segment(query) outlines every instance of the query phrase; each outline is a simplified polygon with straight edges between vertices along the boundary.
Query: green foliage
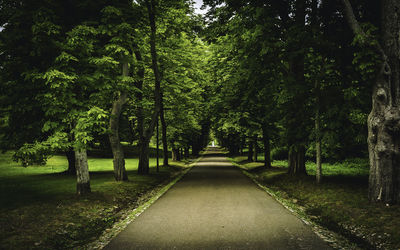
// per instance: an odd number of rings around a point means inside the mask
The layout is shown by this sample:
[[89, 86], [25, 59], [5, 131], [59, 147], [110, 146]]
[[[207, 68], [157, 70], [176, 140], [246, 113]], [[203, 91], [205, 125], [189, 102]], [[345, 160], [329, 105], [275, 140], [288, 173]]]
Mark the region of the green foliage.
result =
[[75, 144], [75, 148], [86, 148], [93, 140], [93, 133], [101, 134], [106, 132], [107, 120], [108, 115], [105, 111], [98, 107], [93, 107], [85, 113], [79, 115], [79, 118], [76, 119], [76, 123], [75, 127], [70, 131], [74, 134]]
[[365, 82], [372, 82], [375, 78], [380, 69], [379, 66], [381, 63], [380, 55], [378, 53], [374, 48], [378, 43], [377, 32], [377, 28], [373, 24], [369, 23], [365, 23], [361, 25], [361, 27], [365, 34], [366, 40], [359, 35], [354, 37], [352, 44], [360, 49], [354, 53], [353, 64], [361, 75], [361, 80]]
[[49, 148], [40, 143], [36, 143], [34, 144], [26, 144], [24, 145], [15, 152], [12, 158], [15, 162], [20, 162], [23, 167], [26, 167], [32, 165], [45, 165], [49, 156]]

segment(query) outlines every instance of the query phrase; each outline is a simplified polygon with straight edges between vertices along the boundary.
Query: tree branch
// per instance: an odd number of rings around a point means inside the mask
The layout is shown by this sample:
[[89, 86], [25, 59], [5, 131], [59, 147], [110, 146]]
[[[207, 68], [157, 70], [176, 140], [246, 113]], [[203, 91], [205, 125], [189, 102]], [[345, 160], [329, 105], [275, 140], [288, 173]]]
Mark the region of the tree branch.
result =
[[[367, 41], [368, 39], [367, 35], [365, 33], [362, 29], [354, 14], [354, 13], [353, 9], [349, 0], [342, 0], [342, 2], [344, 6], [344, 13], [347, 21], [354, 34], [361, 37], [363, 43]], [[384, 64], [387, 64], [387, 57], [384, 51], [379, 43], [373, 43], [371, 44], [370, 44], [373, 48], [377, 50], [377, 52], [381, 55], [382, 59], [384, 62]]]

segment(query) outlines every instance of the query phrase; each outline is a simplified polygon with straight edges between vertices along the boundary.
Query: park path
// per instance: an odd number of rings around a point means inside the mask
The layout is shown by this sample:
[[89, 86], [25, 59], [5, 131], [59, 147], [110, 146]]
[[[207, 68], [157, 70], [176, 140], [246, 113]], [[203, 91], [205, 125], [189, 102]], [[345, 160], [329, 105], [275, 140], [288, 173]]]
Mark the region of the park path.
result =
[[177, 183], [165, 194], [130, 224], [105, 247], [105, 249], [330, 249], [311, 229], [258, 187], [236, 167], [231, 164], [220, 152], [217, 148], [209, 148], [203, 158]]

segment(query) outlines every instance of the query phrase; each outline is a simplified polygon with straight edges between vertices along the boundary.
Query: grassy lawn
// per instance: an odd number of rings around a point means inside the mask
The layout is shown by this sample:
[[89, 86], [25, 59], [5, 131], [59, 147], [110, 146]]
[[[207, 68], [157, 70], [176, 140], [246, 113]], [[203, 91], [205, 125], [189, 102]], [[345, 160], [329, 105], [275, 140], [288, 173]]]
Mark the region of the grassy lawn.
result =
[[307, 162], [307, 168], [308, 176], [300, 177], [287, 176], [287, 161], [273, 161], [273, 169], [265, 169], [262, 162], [247, 162], [247, 156], [232, 157], [233, 160], [275, 194], [296, 206], [314, 222], [343, 235], [364, 248], [400, 249], [400, 206], [387, 206], [383, 204], [372, 204], [368, 202], [368, 174], [369, 168], [367, 159], [355, 159], [333, 164], [323, 164], [324, 179], [321, 185], [315, 184], [315, 163]]
[[125, 210], [131, 209], [138, 205], [146, 192], [171, 179], [173, 175], [185, 168], [183, 163], [172, 163], [173, 167], [160, 167], [160, 172], [156, 174], [154, 158], [150, 159], [151, 173], [147, 176], [140, 176], [136, 174], [138, 159], [126, 159], [126, 165], [128, 172], [129, 182], [119, 183], [114, 181], [112, 169], [112, 159], [105, 159], [89, 158], [89, 166], [91, 182], [92, 194], [84, 197], [77, 197], [75, 193], [76, 178], [62, 173], [67, 169], [67, 159], [62, 156], [51, 157], [45, 166], [33, 166], [24, 168], [11, 160], [11, 151], [0, 155], [0, 198], [1, 202], [0, 211], [0, 249], [6, 249], [37, 248], [35, 249], [73, 248], [97, 239], [103, 231], [121, 218]]

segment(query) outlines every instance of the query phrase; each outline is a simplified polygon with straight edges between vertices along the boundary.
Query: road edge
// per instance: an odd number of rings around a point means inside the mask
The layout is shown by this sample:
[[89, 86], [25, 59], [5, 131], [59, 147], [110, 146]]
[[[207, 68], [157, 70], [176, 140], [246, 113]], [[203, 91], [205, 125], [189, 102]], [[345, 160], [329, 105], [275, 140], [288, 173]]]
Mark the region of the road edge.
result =
[[78, 248], [76, 249], [102, 249], [106, 246], [121, 232], [148, 208], [161, 197], [175, 184], [187, 174], [192, 168], [199, 161], [204, 157], [200, 155], [196, 160], [189, 164], [188, 163], [188, 168], [182, 171], [175, 177], [170, 181], [161, 184], [149, 191], [144, 195], [140, 199], [144, 202], [132, 210], [127, 211], [123, 218], [117, 222], [110, 228], [106, 229], [100, 237], [95, 241]]
[[337, 233], [327, 229], [315, 223], [306, 215], [301, 207], [287, 199], [283, 198], [276, 192], [264, 185], [258, 181], [256, 176], [251, 174], [245, 169], [235, 162], [231, 161], [233, 165], [239, 168], [243, 174], [252, 180], [259, 188], [265, 192], [285, 208], [298, 218], [305, 224], [311, 227], [312, 231], [319, 237], [323, 240], [331, 247], [335, 249], [346, 249], [357, 250], [361, 249], [356, 245], [343, 236]]

